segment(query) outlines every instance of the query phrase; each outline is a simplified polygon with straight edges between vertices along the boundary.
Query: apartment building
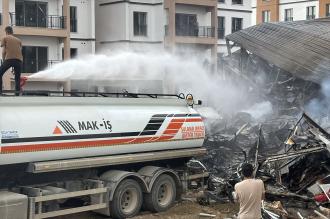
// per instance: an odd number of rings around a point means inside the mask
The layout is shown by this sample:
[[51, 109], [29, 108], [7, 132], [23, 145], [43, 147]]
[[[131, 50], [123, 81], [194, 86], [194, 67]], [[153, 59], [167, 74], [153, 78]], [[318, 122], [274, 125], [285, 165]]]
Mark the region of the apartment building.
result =
[[99, 0], [96, 4], [96, 48], [97, 52], [106, 52], [127, 49], [138, 51], [143, 51], [153, 49], [157, 51], [165, 49], [171, 52], [190, 55], [197, 54], [206, 59], [202, 61], [216, 62], [217, 52], [217, 0], [133, 0], [120, 1], [116, 0]]
[[[1, 27], [3, 28], [8, 25], [13, 26], [14, 32], [22, 41], [23, 47], [23, 57], [24, 55], [23, 70], [24, 73], [33, 73], [43, 69], [53, 64], [60, 62], [73, 56], [95, 52], [95, 41], [94, 0], [40, 0], [36, 1], [30, 0], [1, 0]], [[4, 36], [3, 31], [0, 36]]]
[[252, 24], [258, 24], [264, 22], [290, 21], [305, 20], [309, 20], [317, 18], [328, 17], [330, 16], [330, 0], [295, 0], [297, 1], [289, 0], [253, 0], [252, 4], [253, 12], [253, 17]]
[[71, 58], [82, 56], [87, 54], [91, 54], [95, 53], [95, 24], [96, 26], [95, 19], [95, 2], [99, 0], [70, 0], [70, 47], [71, 53], [70, 51]]
[[251, 26], [252, 12], [251, 4], [251, 0], [218, 0], [218, 52], [220, 57], [227, 54], [227, 49], [225, 40], [225, 36], [232, 33]]

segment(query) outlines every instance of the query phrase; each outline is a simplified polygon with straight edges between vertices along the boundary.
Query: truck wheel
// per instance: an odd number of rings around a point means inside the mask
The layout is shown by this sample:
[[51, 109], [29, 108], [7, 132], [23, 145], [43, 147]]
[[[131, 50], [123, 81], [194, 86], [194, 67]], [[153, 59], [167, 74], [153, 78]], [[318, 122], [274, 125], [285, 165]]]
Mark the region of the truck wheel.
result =
[[150, 193], [145, 194], [144, 198], [145, 202], [144, 201], [145, 206], [144, 207], [148, 210], [152, 211], [153, 212], [158, 212], [165, 211], [171, 207], [174, 203], [176, 196], [176, 186], [174, 181], [172, 177], [166, 174], [159, 176], [154, 183]]
[[110, 203], [110, 213], [112, 217], [112, 218], [121, 219], [132, 217], [139, 213], [142, 203], [142, 191], [138, 183], [134, 180], [130, 179], [126, 179], [121, 182], [116, 189], [114, 194], [113, 199]]

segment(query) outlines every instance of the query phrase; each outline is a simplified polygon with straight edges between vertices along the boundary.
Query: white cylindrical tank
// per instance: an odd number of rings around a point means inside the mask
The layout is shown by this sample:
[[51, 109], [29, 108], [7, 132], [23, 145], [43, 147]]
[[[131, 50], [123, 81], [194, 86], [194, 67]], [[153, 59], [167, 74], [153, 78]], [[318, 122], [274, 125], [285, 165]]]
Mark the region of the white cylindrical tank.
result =
[[202, 147], [205, 135], [205, 131], [201, 116], [182, 99], [170, 98], [119, 98], [97, 97], [13, 97], [0, 97], [0, 128], [1, 132], [0, 165], [18, 163], [86, 157], [165, 150], [184, 148]]

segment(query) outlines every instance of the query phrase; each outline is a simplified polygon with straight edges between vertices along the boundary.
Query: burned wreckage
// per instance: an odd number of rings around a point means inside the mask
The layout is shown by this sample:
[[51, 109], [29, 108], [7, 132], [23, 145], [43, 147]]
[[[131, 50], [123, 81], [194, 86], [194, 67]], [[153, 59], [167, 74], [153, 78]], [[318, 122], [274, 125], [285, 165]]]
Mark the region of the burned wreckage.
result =
[[[255, 118], [250, 111], [243, 111], [215, 120], [209, 121], [208, 134], [205, 144], [209, 151], [208, 155], [202, 160], [213, 174], [208, 183], [209, 190], [200, 202], [208, 202], [209, 199], [218, 201], [231, 200], [231, 193], [235, 183], [241, 180], [239, 173], [240, 164], [247, 162], [253, 163], [256, 169], [256, 176], [265, 182], [267, 201], [274, 201], [279, 200], [287, 207], [315, 208], [322, 205], [329, 208], [330, 198], [330, 99], [328, 81], [330, 77], [330, 18], [307, 21], [265, 23], [236, 32], [227, 36], [228, 56], [222, 57], [220, 65], [224, 79], [240, 86], [244, 95], [249, 94], [255, 98], [245, 98], [256, 102], [267, 101], [272, 107], [272, 113], [262, 118]], [[298, 211], [298, 217], [303, 218]]]

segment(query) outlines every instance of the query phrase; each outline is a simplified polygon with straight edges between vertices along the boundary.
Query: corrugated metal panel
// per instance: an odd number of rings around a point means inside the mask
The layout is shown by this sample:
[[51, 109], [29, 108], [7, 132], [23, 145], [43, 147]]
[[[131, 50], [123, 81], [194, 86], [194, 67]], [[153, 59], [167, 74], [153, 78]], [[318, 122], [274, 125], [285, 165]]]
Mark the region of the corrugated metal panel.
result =
[[330, 18], [324, 18], [315, 20], [291, 22], [265, 23], [242, 30], [229, 35], [225, 38], [238, 44], [249, 51], [285, 70], [301, 78], [319, 83], [324, 79], [330, 77]]

